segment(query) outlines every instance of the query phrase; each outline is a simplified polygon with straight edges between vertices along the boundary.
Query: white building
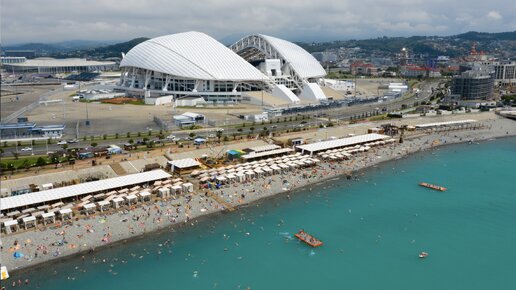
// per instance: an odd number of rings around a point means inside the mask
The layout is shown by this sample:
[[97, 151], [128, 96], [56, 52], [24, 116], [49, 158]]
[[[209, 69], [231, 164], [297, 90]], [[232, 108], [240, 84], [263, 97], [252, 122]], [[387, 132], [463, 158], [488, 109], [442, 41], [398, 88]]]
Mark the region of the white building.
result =
[[142, 96], [145, 89], [149, 91], [151, 96], [172, 95], [176, 98], [188, 96], [202, 96], [207, 102], [222, 103], [235, 103], [240, 101], [242, 91], [251, 90], [260, 90], [263, 86], [263, 80], [268, 78], [243, 59], [238, 56], [225, 46], [204, 33], [196, 32], [186, 32], [154, 38], [141, 43], [134, 47], [123, 57], [120, 66], [122, 72], [120, 87], [130, 92], [138, 93]]
[[265, 90], [272, 92], [291, 103], [299, 103], [300, 99], [315, 101], [327, 99], [317, 83], [326, 73], [317, 60], [302, 48], [288, 41], [264, 35], [252, 35], [244, 38], [228, 48], [206, 34], [198, 32], [187, 32], [163, 36], [148, 40], [134, 47], [123, 58], [120, 65], [122, 72], [119, 87], [135, 94], [143, 95], [146, 89], [152, 98], [162, 95], [172, 95], [176, 99], [189, 96], [200, 96], [209, 103], [236, 103], [241, 101], [243, 92]]
[[2, 58], [2, 64], [6, 71], [18, 73], [47, 73], [52, 74], [57, 73], [80, 72], [88, 72], [112, 70], [116, 69], [116, 63], [111, 61], [96, 61], [78, 58], [58, 59], [45, 57], [33, 59], [27, 59], [23, 57], [7, 57], [6, 59]]
[[326, 75], [326, 71], [314, 57], [301, 47], [291, 42], [274, 37], [260, 34], [255, 34], [244, 37], [230, 47], [233, 51], [246, 60], [252, 63], [268, 76], [270, 80], [274, 83], [276, 92], [273, 91], [273, 95], [284, 98], [292, 103], [298, 103], [303, 100], [308, 101], [317, 101], [326, 100], [326, 97], [319, 86], [322, 82], [322, 78]]

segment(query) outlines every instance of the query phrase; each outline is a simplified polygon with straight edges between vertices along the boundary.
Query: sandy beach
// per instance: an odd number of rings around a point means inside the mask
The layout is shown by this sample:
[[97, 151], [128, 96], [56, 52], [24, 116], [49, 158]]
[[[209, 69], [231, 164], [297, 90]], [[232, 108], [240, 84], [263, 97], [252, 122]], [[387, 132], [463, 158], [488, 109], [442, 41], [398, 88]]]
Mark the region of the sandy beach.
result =
[[[496, 118], [497, 119], [483, 121], [484, 128], [474, 130], [458, 130], [408, 136], [403, 143], [396, 143], [374, 148], [368, 152], [358, 153], [349, 160], [338, 162], [321, 161], [317, 166], [290, 171], [285, 174], [268, 176], [248, 182], [230, 184], [216, 190], [198, 189], [192, 194], [146, 204], [104, 215], [98, 214], [60, 226], [38, 227], [34, 229], [2, 237], [1, 264], [6, 266], [11, 273], [72, 255], [87, 255], [96, 249], [148, 233], [177, 226], [194, 226], [198, 222], [198, 218], [223, 211], [224, 206], [209, 195], [215, 194], [226, 203], [234, 207], [248, 205], [258, 200], [284, 193], [287, 199], [297, 189], [302, 188], [311, 190], [319, 187], [321, 182], [347, 174], [356, 176], [358, 171], [391, 160], [398, 159], [413, 153], [431, 149], [439, 146], [464, 142], [474, 142], [501, 137], [516, 136], [516, 123], [510, 119]], [[22, 253], [23, 257], [14, 257], [13, 252]]]

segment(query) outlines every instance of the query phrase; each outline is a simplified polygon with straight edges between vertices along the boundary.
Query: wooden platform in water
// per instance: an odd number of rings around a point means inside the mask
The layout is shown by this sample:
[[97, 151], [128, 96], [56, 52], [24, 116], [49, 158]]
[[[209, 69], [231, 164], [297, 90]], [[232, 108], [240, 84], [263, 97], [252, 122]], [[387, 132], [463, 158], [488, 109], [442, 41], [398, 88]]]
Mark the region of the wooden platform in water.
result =
[[419, 185], [424, 187], [432, 189], [443, 192], [447, 190], [447, 188], [440, 186], [435, 185], [423, 182], [422, 182], [420, 183], [419, 184]]
[[313, 247], [318, 247], [323, 245], [323, 242], [317, 239], [311, 235], [307, 233], [303, 230], [300, 230], [299, 232], [295, 234], [295, 237], [309, 245]]

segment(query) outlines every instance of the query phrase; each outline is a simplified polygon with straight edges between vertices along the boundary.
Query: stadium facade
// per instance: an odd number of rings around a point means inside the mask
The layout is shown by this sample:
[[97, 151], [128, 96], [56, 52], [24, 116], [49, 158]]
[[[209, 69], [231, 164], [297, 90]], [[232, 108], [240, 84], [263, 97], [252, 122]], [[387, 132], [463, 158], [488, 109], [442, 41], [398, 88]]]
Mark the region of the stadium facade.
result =
[[189, 96], [202, 96], [207, 102], [220, 103], [236, 103], [241, 101], [243, 92], [250, 91], [267, 90], [292, 103], [298, 103], [304, 98], [315, 102], [326, 98], [318, 85], [326, 72], [313, 56], [295, 44], [281, 39], [263, 35], [250, 35], [240, 40], [229, 48], [206, 34], [198, 32], [186, 32], [153, 38], [137, 45], [124, 55], [120, 65], [121, 72], [120, 87], [131, 93], [155, 97], [171, 94], [176, 99]]

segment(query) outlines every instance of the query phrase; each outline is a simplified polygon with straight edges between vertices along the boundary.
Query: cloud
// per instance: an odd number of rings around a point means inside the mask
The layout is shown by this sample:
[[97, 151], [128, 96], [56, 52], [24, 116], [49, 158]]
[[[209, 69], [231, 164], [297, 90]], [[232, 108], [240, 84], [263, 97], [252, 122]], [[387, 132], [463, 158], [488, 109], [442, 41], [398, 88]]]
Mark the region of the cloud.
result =
[[[263, 33], [296, 41], [329, 40], [385, 36], [434, 35], [451, 35], [473, 30], [491, 32], [504, 31], [513, 28], [516, 17], [516, 1], [496, 0], [470, 0], [466, 6], [458, 1], [436, 0], [293, 0], [289, 1], [267, 0], [200, 0], [190, 1], [168, 0], [57, 0], [34, 1], [3, 0], [0, 12], [1, 38], [2, 44], [29, 42], [53, 42], [76, 39], [101, 40], [109, 41], [129, 39], [142, 36], [150, 37], [192, 30], [202, 31], [218, 39], [226, 39], [251, 33]], [[503, 16], [491, 7], [504, 7]]]
[[495, 20], [499, 20], [503, 18], [501, 14], [497, 11], [490, 11], [487, 15], [488, 18]]

